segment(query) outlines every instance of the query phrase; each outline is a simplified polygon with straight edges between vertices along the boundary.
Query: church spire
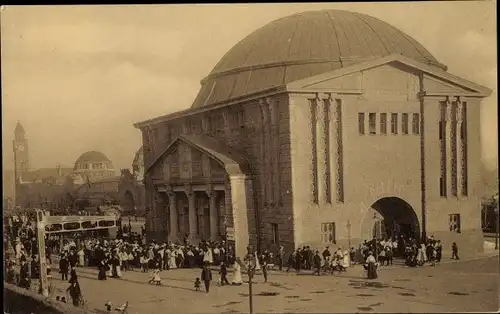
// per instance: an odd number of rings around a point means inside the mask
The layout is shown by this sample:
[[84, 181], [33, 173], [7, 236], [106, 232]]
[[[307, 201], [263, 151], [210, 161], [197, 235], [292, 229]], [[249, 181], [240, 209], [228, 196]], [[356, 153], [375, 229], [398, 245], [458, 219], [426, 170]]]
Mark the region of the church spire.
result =
[[21, 121], [18, 121], [14, 131], [15, 138], [18, 140], [26, 138], [25, 137], [25, 131], [23, 127], [20, 122]]

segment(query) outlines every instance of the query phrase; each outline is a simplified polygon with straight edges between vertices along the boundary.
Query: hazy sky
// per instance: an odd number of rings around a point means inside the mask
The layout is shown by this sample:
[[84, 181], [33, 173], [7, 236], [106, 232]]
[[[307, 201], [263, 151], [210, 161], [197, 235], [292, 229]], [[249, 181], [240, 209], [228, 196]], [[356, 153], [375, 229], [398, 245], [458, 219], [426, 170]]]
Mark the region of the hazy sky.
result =
[[490, 166], [497, 166], [497, 107], [496, 4], [492, 1], [476, 2], [457, 2], [293, 4], [194, 5], [104, 6], [85, 6], [3, 7], [1, 17], [3, 141], [3, 160], [5, 168], [12, 168], [13, 161], [12, 146], [13, 131], [17, 120], [21, 121], [28, 135], [31, 167], [53, 167], [58, 163], [70, 167], [81, 153], [90, 150], [99, 150], [111, 159], [117, 169], [130, 168], [134, 154], [141, 144], [141, 134], [132, 124], [143, 120], [189, 107], [199, 90], [200, 82], [227, 51], [242, 38], [261, 26], [278, 18], [302, 11], [322, 9], [344, 9], [368, 14], [383, 20], [404, 31], [422, 44], [441, 62], [449, 66], [449, 72], [494, 89], [493, 95], [483, 103], [481, 124], [483, 157]]

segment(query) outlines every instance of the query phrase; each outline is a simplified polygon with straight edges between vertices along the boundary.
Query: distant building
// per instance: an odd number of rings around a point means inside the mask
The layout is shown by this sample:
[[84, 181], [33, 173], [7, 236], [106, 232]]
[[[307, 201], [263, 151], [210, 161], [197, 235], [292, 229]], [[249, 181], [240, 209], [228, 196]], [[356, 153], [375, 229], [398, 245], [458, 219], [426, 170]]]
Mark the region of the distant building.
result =
[[417, 238], [433, 235], [449, 248], [452, 242], [457, 242], [463, 254], [473, 253], [483, 249], [480, 210], [480, 108], [482, 99], [491, 95], [490, 90], [454, 75], [418, 42], [398, 29], [371, 16], [347, 11], [329, 10], [300, 13], [280, 19], [260, 28], [236, 44], [201, 83], [201, 89], [190, 109], [138, 123], [143, 136], [145, 170], [146, 206], [152, 209], [148, 222], [156, 239], [176, 241], [188, 236], [192, 242], [208, 239], [218, 240], [225, 235], [235, 244], [237, 256], [244, 256], [247, 244], [274, 250], [281, 244], [289, 251], [304, 244], [319, 248], [329, 245], [342, 247], [355, 246], [373, 237], [406, 235]]
[[102, 152], [90, 151], [85, 153], [80, 156], [75, 163], [73, 168], [62, 167], [59, 165], [53, 168], [49, 168], [31, 169], [30, 164], [28, 142], [25, 131], [22, 125], [18, 122], [15, 129], [13, 142], [14, 158], [14, 166], [15, 204], [24, 207], [51, 207], [58, 208], [70, 206], [77, 196], [78, 188], [91, 182], [106, 179], [110, 177], [115, 177], [115, 171], [111, 161]]

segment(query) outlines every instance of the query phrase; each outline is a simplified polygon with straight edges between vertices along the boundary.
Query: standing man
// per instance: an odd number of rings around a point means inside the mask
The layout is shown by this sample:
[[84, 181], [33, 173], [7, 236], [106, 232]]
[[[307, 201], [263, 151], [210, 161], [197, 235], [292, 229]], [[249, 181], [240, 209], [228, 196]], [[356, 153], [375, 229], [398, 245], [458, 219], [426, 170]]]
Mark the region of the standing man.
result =
[[205, 262], [200, 276], [205, 285], [206, 293], [209, 293], [210, 285], [210, 283], [212, 279], [212, 275], [211, 271], [208, 267], [208, 264], [209, 263]]
[[[227, 278], [227, 267], [224, 261], [221, 261], [220, 266], [220, 276], [221, 286], [226, 285], [224, 284], [230, 285], [230, 284]], [[207, 291], [208, 293], [208, 290]]]
[[285, 252], [284, 251], [284, 247], [282, 246], [280, 246], [277, 254], [278, 262], [278, 266], [280, 271], [282, 271], [283, 265], [284, 256]]

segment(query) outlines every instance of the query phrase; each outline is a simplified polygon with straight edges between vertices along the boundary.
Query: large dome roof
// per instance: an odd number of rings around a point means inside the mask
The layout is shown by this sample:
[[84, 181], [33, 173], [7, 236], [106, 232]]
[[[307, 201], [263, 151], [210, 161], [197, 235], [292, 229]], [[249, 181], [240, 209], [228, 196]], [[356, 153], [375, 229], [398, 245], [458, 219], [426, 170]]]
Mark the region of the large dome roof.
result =
[[77, 159], [76, 163], [80, 163], [97, 162], [110, 162], [109, 158], [102, 153], [97, 151], [88, 151], [83, 154]]
[[236, 44], [217, 64], [209, 75], [203, 80], [201, 89], [192, 107], [201, 107], [270, 88], [368, 60], [394, 54], [400, 54], [424, 63], [446, 69], [446, 67], [438, 62], [420, 43], [398, 29], [376, 18], [364, 14], [339, 10], [324, 10], [304, 12], [276, 20], [258, 29]]

